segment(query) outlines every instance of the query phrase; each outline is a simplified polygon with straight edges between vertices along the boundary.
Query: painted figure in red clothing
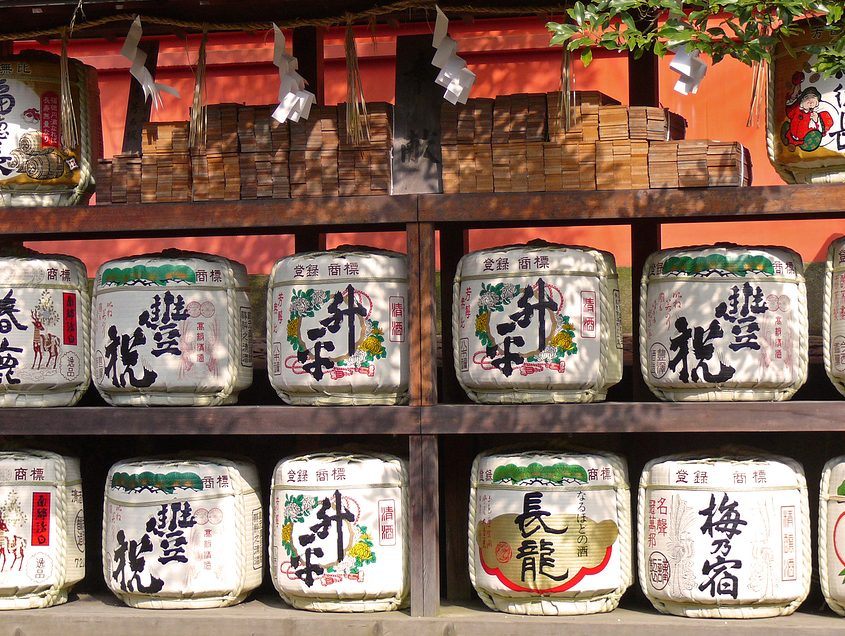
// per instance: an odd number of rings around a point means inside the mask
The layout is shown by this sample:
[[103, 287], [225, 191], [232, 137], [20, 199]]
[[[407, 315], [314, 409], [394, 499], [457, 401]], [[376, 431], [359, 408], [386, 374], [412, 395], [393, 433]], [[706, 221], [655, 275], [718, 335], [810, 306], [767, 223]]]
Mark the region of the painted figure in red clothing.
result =
[[820, 147], [825, 133], [833, 126], [833, 117], [827, 112], [818, 110], [821, 100], [821, 94], [819, 90], [811, 86], [802, 90], [801, 85], [804, 79], [804, 73], [796, 72], [792, 78], [793, 88], [786, 102], [786, 112], [787, 120], [783, 125], [781, 131], [782, 142], [793, 152], [797, 147], [810, 153]]

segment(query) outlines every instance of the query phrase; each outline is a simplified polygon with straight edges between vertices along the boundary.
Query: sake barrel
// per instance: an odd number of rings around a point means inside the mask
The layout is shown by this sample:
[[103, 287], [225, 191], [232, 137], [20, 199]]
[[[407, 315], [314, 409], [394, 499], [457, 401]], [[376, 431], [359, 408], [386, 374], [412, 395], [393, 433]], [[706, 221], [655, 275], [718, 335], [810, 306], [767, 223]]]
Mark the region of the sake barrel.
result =
[[104, 578], [110, 590], [128, 606], [152, 609], [223, 607], [239, 603], [262, 582], [263, 570], [263, 518], [256, 467], [250, 463], [220, 458], [197, 457], [192, 459], [134, 459], [117, 462], [110, 470], [106, 480], [102, 538]]
[[826, 76], [811, 69], [818, 57], [805, 49], [809, 45], [824, 45], [832, 43], [832, 34], [819, 32], [818, 23], [809, 20], [796, 25], [796, 33], [777, 43], [769, 66], [767, 124], [767, 142], [769, 159], [781, 177], [789, 183], [829, 183], [845, 181], [845, 132], [842, 119], [845, 114], [845, 88], [840, 78], [835, 75]]
[[832, 242], [829, 248], [826, 264], [823, 317], [823, 355], [826, 373], [839, 392], [845, 395], [845, 239], [840, 238]]
[[59, 56], [37, 51], [26, 51], [18, 55], [0, 56], [0, 118], [4, 126], [0, 141], [0, 206], [71, 205], [87, 201], [94, 189], [93, 170], [103, 151], [97, 70], [76, 60], [68, 59], [68, 78], [79, 143], [72, 145], [62, 127], [62, 102], [60, 60]]
[[86, 268], [80, 260], [67, 256], [32, 253], [21, 257], [0, 257], [0, 406], [70, 406], [78, 401], [87, 389], [90, 380], [89, 349], [90, 306]]
[[403, 461], [395, 457], [378, 454], [362, 454], [321, 453], [283, 459], [275, 468], [272, 483], [271, 507], [270, 559], [273, 583], [284, 601], [297, 608], [316, 611], [365, 612], [394, 610], [407, 605], [409, 592], [408, 554], [409, 516], [406, 467]]
[[94, 284], [92, 335], [92, 361], [95, 386], [108, 403], [118, 405], [215, 405], [236, 403], [238, 392], [252, 384], [251, 308], [247, 291], [247, 273], [244, 265], [218, 256], [173, 250], [160, 253], [119, 259], [107, 262], [99, 268]]
[[66, 602], [70, 589], [85, 575], [85, 534], [80, 467], [77, 459], [42, 450], [0, 451], [0, 609], [22, 609], [46, 607]]
[[281, 259], [275, 265], [270, 276], [267, 301], [267, 361], [271, 384], [286, 403], [312, 405], [341, 404], [354, 405], [403, 404], [408, 402], [409, 350], [407, 334], [408, 290], [407, 262], [403, 255], [386, 251], [343, 247], [333, 251], [304, 253]]
[[600, 452], [548, 451], [493, 451], [480, 454], [472, 465], [469, 520], [469, 564], [471, 581], [482, 601], [491, 609], [516, 614], [541, 615], [571, 615], [612, 611], [632, 581], [631, 503], [625, 461], [616, 455]]
[[808, 360], [808, 324], [806, 291], [801, 257], [793, 251], [778, 247], [755, 247], [720, 244], [665, 250], [653, 253], [647, 260], [643, 273], [640, 295], [640, 362], [642, 374], [653, 393], [663, 400], [681, 401], [788, 400], [806, 380]]
[[714, 456], [678, 456], [655, 459], [645, 466], [640, 480], [638, 510], [638, 540], [639, 580], [644, 593], [660, 612], [682, 616], [706, 618], [755, 618], [792, 614], [808, 595], [812, 567], [807, 489], [803, 469], [794, 461], [783, 457], [740, 455]]
[[453, 343], [455, 369], [459, 382], [472, 400], [483, 403], [586, 402], [605, 399], [607, 390], [622, 378], [622, 344], [620, 298], [615, 262], [612, 254], [592, 249], [534, 242], [529, 244], [474, 252], [463, 257], [458, 266], [453, 289]]
[[845, 616], [845, 456], [839, 456], [827, 462], [822, 473], [820, 488], [819, 517], [819, 576], [823, 594], [830, 608], [840, 615]]

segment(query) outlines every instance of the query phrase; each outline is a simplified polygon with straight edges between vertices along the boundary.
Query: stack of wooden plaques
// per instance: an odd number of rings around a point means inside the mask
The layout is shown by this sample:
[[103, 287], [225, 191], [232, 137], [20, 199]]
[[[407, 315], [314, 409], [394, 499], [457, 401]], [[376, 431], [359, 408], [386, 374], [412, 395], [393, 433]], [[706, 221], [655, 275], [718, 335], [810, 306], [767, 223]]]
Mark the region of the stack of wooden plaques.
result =
[[205, 146], [192, 150], [192, 165], [193, 200], [236, 200], [240, 198], [240, 164], [238, 154], [238, 114], [239, 106], [235, 104], [215, 104], [206, 107], [206, 141]]
[[708, 186], [748, 186], [751, 182], [751, 163], [750, 154], [744, 146], [737, 142], [723, 142], [713, 141], [708, 143], [707, 154]]
[[338, 160], [338, 187], [340, 196], [373, 195], [390, 195], [391, 184], [392, 116], [393, 112], [391, 104], [374, 102], [367, 104], [367, 125], [369, 132], [369, 140], [356, 145], [347, 133], [345, 124], [346, 116], [346, 104], [338, 106], [339, 137]]
[[583, 142], [594, 142], [599, 140], [599, 109], [604, 106], [619, 105], [618, 101], [598, 91], [580, 91], [575, 93], [571, 104], [572, 112], [569, 131], [565, 126], [565, 114], [562, 103], [562, 95], [559, 91], [546, 94], [548, 118], [548, 125], [549, 141], [554, 143]]
[[649, 181], [652, 188], [727, 186], [748, 186], [751, 181], [751, 170], [750, 155], [744, 147], [737, 142], [723, 142], [703, 140], [680, 140], [682, 141], [651, 142], [649, 149]]
[[338, 150], [339, 144], [337, 107], [330, 107], [312, 107], [309, 119], [290, 124], [290, 180], [291, 196], [298, 197], [339, 196], [338, 167]]
[[649, 188], [679, 188], [678, 157], [678, 141], [663, 141], [661, 142], [650, 142], [648, 158], [649, 180]]
[[620, 139], [596, 142], [596, 189], [601, 190], [630, 189], [640, 189], [649, 187], [649, 167], [648, 163], [649, 143], [643, 140]]
[[493, 144], [493, 184], [495, 192], [519, 192], [543, 190], [545, 186], [545, 178], [543, 160], [544, 152], [543, 148], [547, 133], [547, 108], [545, 94], [519, 94], [515, 95], [497, 97], [494, 102], [492, 138]]
[[664, 141], [681, 139], [685, 138], [686, 121], [680, 116], [664, 108], [650, 107], [628, 107], [628, 123], [629, 137], [632, 139], [654, 141]]
[[630, 138], [628, 124], [628, 108], [620, 105], [599, 106], [599, 139], [608, 141], [615, 140], [626, 140]]
[[288, 161], [290, 148], [289, 126], [286, 122], [282, 124], [271, 117], [276, 106], [241, 106], [238, 110], [238, 131], [240, 182], [240, 199], [275, 198], [290, 198], [290, 187]]
[[141, 182], [141, 201], [145, 203], [150, 202], [180, 202], [189, 201], [191, 170], [190, 156], [188, 150], [188, 122], [159, 122], [144, 124], [142, 131]]
[[441, 112], [441, 141], [443, 192], [448, 193], [456, 193], [493, 192], [493, 165], [492, 144], [493, 110], [494, 103], [493, 99], [475, 98], [468, 100], [466, 105], [444, 103]]
[[94, 179], [96, 187], [96, 204], [99, 205], [113, 203], [111, 194], [112, 186], [112, 159], [106, 159], [100, 158], [97, 163], [94, 169]]
[[577, 190], [594, 190], [596, 186], [596, 144], [592, 142], [572, 142], [566, 143], [548, 142], [543, 144], [544, 150], [544, 174], [545, 180], [544, 191]]

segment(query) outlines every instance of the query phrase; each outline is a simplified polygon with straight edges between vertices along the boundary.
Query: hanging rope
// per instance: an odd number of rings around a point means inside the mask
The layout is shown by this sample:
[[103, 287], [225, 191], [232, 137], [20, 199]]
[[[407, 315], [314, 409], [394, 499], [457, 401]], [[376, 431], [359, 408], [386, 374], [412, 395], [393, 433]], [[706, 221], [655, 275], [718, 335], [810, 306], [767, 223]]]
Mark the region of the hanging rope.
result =
[[353, 30], [351, 24], [347, 24], [345, 39], [345, 47], [347, 74], [346, 119], [346, 132], [353, 145], [358, 146], [370, 139], [366, 102], [361, 81], [358, 59]]
[[61, 143], [64, 148], [73, 149], [77, 148], [79, 144], [79, 138], [69, 75], [69, 68], [67, 47], [69, 31], [63, 28], [61, 36], [60, 75], [60, 103]]
[[[168, 26], [184, 30], [201, 32], [206, 28], [209, 32], [220, 31], [263, 31], [272, 29], [273, 22], [247, 22], [241, 23], [219, 22], [215, 23], [188, 21], [136, 14], [122, 13], [75, 24], [74, 31], [80, 31], [95, 28], [117, 22], [132, 22], [138, 16], [146, 23]], [[375, 18], [411, 9], [433, 9], [436, 3], [432, 0], [402, 0], [389, 4], [370, 8], [364, 11], [320, 18], [298, 18], [275, 23], [281, 28], [293, 28], [309, 26], [320, 27], [328, 27], [361, 22], [367, 22]], [[494, 7], [476, 6], [471, 5], [440, 5], [442, 10], [455, 13], [463, 13], [481, 16], [530, 15], [546, 14], [550, 11], [563, 14], [566, 7], [562, 3], [559, 7], [549, 6], [526, 6]], [[0, 41], [21, 40], [33, 40], [37, 38], [52, 36], [60, 36], [64, 26], [44, 29], [0, 34]]]
[[197, 62], [193, 100], [190, 114], [189, 135], [189, 148], [194, 149], [205, 146], [206, 140], [206, 129], [207, 113], [205, 100], [206, 72], [206, 55], [207, 31], [203, 31]]

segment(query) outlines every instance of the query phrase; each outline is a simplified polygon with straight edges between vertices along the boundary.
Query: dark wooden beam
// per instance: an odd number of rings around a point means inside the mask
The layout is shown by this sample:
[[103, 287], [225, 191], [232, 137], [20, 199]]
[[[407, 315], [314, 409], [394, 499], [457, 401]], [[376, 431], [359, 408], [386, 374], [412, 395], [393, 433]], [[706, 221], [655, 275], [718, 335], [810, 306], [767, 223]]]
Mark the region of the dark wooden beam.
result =
[[298, 72], [306, 80], [308, 90], [315, 94], [317, 106], [325, 104], [324, 81], [324, 29], [320, 27], [298, 27], [293, 30], [292, 44], [293, 54], [298, 59]]
[[[130, 76], [129, 96], [125, 121], [122, 151], [124, 153], [140, 153], [142, 144], [142, 133], [143, 125], [149, 122], [152, 106], [152, 99], [147, 100], [140, 84]], [[147, 54], [145, 66], [155, 79], [159, 46], [158, 40], [150, 40], [139, 43], [139, 49]]]
[[393, 151], [393, 190], [395, 194], [428, 193], [441, 192], [440, 110], [443, 102], [443, 89], [435, 83], [438, 71], [431, 63], [433, 52], [430, 35], [401, 36], [397, 37]]
[[652, 253], [659, 250], [661, 246], [661, 224], [654, 220], [644, 220], [631, 226], [631, 245], [632, 269], [631, 274], [632, 286], [632, 359], [633, 399], [642, 401], [656, 399], [648, 388], [641, 373], [640, 360], [640, 282], [646, 261]]
[[[636, 59], [633, 52], [629, 52], [628, 57], [629, 101], [629, 106], [659, 106], [659, 69], [657, 56], [649, 52], [644, 53], [640, 58]], [[638, 21], [638, 26], [641, 30], [653, 25], [653, 21], [645, 19]]]

